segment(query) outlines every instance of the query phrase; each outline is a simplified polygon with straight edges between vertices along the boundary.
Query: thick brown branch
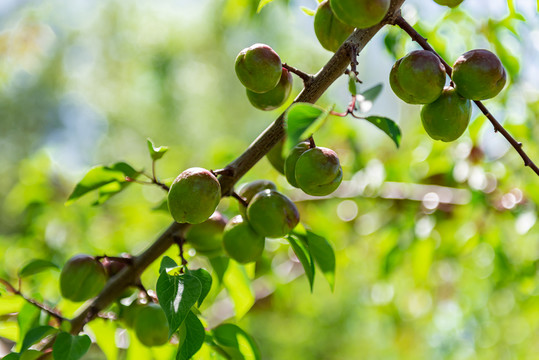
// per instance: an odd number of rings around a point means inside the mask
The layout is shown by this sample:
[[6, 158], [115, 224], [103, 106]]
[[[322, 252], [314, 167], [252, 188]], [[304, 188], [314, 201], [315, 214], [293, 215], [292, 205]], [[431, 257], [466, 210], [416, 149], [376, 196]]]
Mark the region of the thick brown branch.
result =
[[[147, 267], [167, 250], [174, 243], [173, 236], [182, 236], [189, 225], [173, 223], [144, 253], [134, 258], [133, 266], [125, 268], [110, 280], [100, 294], [93, 300], [91, 304], [72, 320], [72, 326], [71, 333], [78, 334], [86, 323], [96, 317], [99, 312], [104, 309], [120, 295], [124, 290], [134, 282]], [[332, 83], [343, 74], [350, 63], [350, 49], [354, 47], [359, 55], [365, 46], [384, 25], [391, 23], [405, 0], [392, 0], [390, 8], [386, 17], [381, 23], [367, 29], [358, 29], [348, 38], [328, 62], [312, 79], [297, 97], [294, 102], [305, 102], [312, 103], [316, 102]], [[233, 190], [234, 184], [248, 171], [275, 145], [285, 136], [283, 113], [248, 147], [246, 151], [225, 168], [231, 169], [230, 173], [221, 173], [219, 179], [223, 196], [228, 196]]]
[[[532, 161], [523, 149], [522, 144], [513, 138], [509, 133], [495, 118], [484, 105], [481, 101], [474, 101], [474, 102], [491, 123], [496, 131], [501, 133], [518, 153], [524, 161], [524, 165], [530, 167], [539, 176], [539, 169], [536, 164]], [[450, 77], [452, 74], [452, 69], [450, 65], [431, 47], [426, 38], [422, 37], [402, 16], [397, 16], [394, 20], [394, 24], [398, 26], [402, 29], [415, 41], [424, 49], [432, 52], [439, 57], [446, 70], [446, 72]]]

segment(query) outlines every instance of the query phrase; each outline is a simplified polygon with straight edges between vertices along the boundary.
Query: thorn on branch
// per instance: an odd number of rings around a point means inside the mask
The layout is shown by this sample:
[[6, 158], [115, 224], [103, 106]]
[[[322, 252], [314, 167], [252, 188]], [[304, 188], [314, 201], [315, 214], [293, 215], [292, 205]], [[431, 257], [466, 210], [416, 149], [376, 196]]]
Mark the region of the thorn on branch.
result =
[[293, 73], [302, 79], [305, 87], [308, 86], [313, 79], [313, 76], [296, 68], [289, 65], [283, 62], [282, 67]]

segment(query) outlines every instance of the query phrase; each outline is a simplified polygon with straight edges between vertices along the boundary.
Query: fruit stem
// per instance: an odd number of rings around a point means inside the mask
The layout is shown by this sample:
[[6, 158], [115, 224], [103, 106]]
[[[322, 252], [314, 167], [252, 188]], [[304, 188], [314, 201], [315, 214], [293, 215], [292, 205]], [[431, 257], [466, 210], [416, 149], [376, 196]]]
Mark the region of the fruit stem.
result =
[[313, 136], [311, 135], [308, 140], [309, 142], [309, 148], [311, 149], [316, 147], [316, 146]]
[[248, 203], [245, 198], [244, 198], [235, 192], [232, 192], [231, 195], [233, 198], [237, 199], [239, 203], [245, 207], [249, 206], [248, 205]]
[[285, 63], [284, 64], [283, 62], [282, 67], [295, 74], [303, 80], [304, 84], [304, 86], [306, 86], [312, 81], [314, 77], [311, 75]]
[[[522, 144], [513, 138], [509, 133], [488, 110], [481, 101], [473, 101], [476, 105], [492, 124], [494, 128], [495, 132], [500, 132], [518, 153], [524, 161], [524, 166], [530, 167], [539, 176], [539, 169], [536, 164], [532, 161], [522, 147]], [[438, 56], [445, 68], [447, 74], [451, 77], [452, 69], [450, 65], [431, 47], [426, 38], [422, 37], [400, 14], [394, 18], [393, 25], [397, 25], [408, 34], [413, 41], [415, 41], [425, 50], [431, 51]]]

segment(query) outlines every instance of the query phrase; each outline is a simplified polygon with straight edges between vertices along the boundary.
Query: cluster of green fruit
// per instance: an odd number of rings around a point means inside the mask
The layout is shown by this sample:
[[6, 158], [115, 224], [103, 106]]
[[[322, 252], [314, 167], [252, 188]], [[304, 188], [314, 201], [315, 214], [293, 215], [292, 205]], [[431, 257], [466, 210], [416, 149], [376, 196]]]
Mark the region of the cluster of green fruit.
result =
[[177, 222], [194, 224], [185, 234], [186, 241], [196, 250], [210, 257], [219, 254], [223, 248], [230, 257], [241, 263], [256, 261], [263, 252], [266, 237], [282, 237], [289, 233], [299, 222], [299, 213], [293, 202], [284, 195], [278, 192], [274, 184], [268, 181], [256, 181], [248, 184], [242, 188], [239, 194], [248, 204], [246, 209], [240, 208], [241, 214], [228, 221], [220, 214], [214, 213], [221, 197], [220, 185], [214, 174], [206, 169], [198, 168], [192, 168], [186, 170], [179, 175], [171, 186], [168, 197], [168, 202], [170, 213]]
[[390, 5], [390, 0], [325, 0], [320, 3], [317, 9], [314, 20], [314, 27], [315, 33], [321, 45], [329, 51], [336, 52], [340, 46], [354, 30], [354, 28], [367, 28], [377, 24], [385, 17]]
[[504, 88], [506, 81], [506, 72], [499, 58], [490, 51], [482, 49], [475, 49], [467, 52], [458, 58], [453, 66], [451, 86], [445, 87], [447, 74], [441, 60], [435, 53], [424, 50], [413, 51], [395, 63], [390, 73], [390, 84], [394, 93], [405, 102], [412, 104], [424, 104], [421, 114], [421, 118], [424, 129], [433, 139], [447, 142], [456, 140], [464, 133], [471, 117], [471, 100], [482, 100], [489, 99], [497, 95]]
[[297, 208], [291, 200], [277, 190], [273, 182], [265, 180], [257, 180], [244, 185], [237, 194], [244, 199], [247, 206], [240, 204], [240, 215], [235, 216], [229, 221], [224, 229], [223, 238], [223, 247], [228, 256], [240, 263], [248, 263], [258, 260], [263, 252], [266, 237], [273, 238], [283, 237], [293, 230], [299, 222], [299, 213]]
[[242, 50], [238, 55], [235, 62], [235, 69], [237, 76], [240, 81], [246, 88], [247, 97], [253, 106], [259, 109], [267, 111], [275, 109], [283, 105], [288, 98], [291, 92], [293, 79], [291, 74], [287, 69], [283, 67], [279, 56], [270, 46], [263, 44], [255, 44]]

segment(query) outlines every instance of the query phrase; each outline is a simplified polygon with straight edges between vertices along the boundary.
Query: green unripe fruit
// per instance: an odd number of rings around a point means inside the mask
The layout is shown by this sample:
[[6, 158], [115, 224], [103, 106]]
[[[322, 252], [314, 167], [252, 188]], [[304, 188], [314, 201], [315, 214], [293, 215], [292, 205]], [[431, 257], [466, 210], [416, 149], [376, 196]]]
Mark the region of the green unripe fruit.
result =
[[248, 222], [244, 220], [242, 216], [239, 215], [232, 218], [226, 225], [223, 235], [223, 242], [224, 248], [229, 257], [240, 263], [247, 263], [255, 261], [260, 257], [263, 251], [265, 243], [265, 238], [257, 233], [255, 231]]
[[421, 118], [423, 126], [425, 130], [432, 139], [448, 142], [453, 141], [460, 137], [466, 129], [471, 116], [471, 101], [460, 96], [454, 88], [446, 87], [439, 99], [432, 103], [424, 106], [421, 112]]
[[196, 167], [183, 171], [174, 181], [170, 188], [168, 196], [168, 205], [170, 213], [176, 222], [183, 223], [197, 224], [205, 221], [212, 215], [220, 201], [221, 195], [221, 189], [220, 184], [216, 177], [208, 170]]
[[451, 8], [453, 8], [457, 6], [463, 2], [465, 0], [434, 0], [436, 3], [442, 5], [447, 6]]
[[286, 196], [274, 190], [264, 190], [256, 194], [252, 199], [247, 209], [247, 217], [254, 230], [259, 234], [266, 237], [276, 238], [284, 236], [290, 232], [299, 222], [299, 213], [297, 208], [293, 202]]
[[60, 276], [60, 289], [63, 297], [72, 301], [77, 302], [85, 301], [98, 295], [105, 285], [107, 280], [107, 275], [105, 269], [102, 264], [93, 257], [88, 255], [77, 255], [69, 259], [62, 269]]
[[267, 158], [270, 163], [276, 170], [282, 174], [284, 174], [285, 173], [284, 169], [285, 159], [283, 155], [283, 147], [285, 140], [284, 138], [276, 144], [266, 155]]
[[141, 303], [137, 301], [134, 301], [128, 306], [121, 305], [120, 319], [123, 321], [128, 328], [134, 328], [136, 320], [138, 316], [138, 312], [146, 306], [146, 305]]
[[453, 73], [452, 78], [455, 84], [457, 92], [465, 98], [473, 100], [482, 100], [489, 99], [496, 96], [504, 87], [506, 82], [506, 72], [501, 62], [497, 56], [488, 50], [480, 49], [475, 49], [467, 52], [459, 57], [453, 65]]
[[[246, 184], [241, 187], [238, 194], [245, 199], [248, 204], [249, 204], [254, 196], [258, 193], [264, 190], [270, 189], [271, 190], [276, 190], [276, 185], [272, 182], [268, 180], [257, 180]], [[239, 209], [242, 216], [246, 219], [246, 207], [239, 203]]]
[[325, 0], [319, 4], [314, 19], [314, 27], [315, 33], [321, 45], [326, 49], [335, 53], [341, 45], [354, 30], [354, 27], [341, 22], [334, 14], [331, 8], [329, 1]]
[[288, 156], [285, 161], [285, 175], [287, 180], [289, 184], [295, 187], [299, 187], [299, 186], [296, 180], [295, 171], [296, 163], [299, 158], [303, 153], [309, 149], [309, 142], [302, 142], [295, 146], [290, 152]]
[[243, 49], [238, 55], [235, 62], [235, 70], [238, 78], [243, 85], [248, 89], [254, 92], [261, 93], [267, 92], [276, 87], [280, 80], [282, 73], [282, 63], [277, 53], [270, 47], [264, 44], [255, 44], [250, 47]]
[[393, 91], [399, 98], [408, 103], [413, 104], [427, 104], [435, 101], [442, 94], [446, 79], [446, 73], [443, 65], [439, 59], [434, 53], [424, 50], [417, 50], [411, 52], [407, 55], [396, 62], [393, 67], [390, 73], [390, 84]]
[[315, 147], [304, 152], [297, 161], [295, 169], [295, 174], [298, 185], [305, 193], [315, 196], [323, 196], [328, 195], [337, 189], [342, 181], [343, 174], [337, 154], [333, 150], [322, 147]]
[[263, 93], [257, 93], [250, 90], [246, 89], [247, 96], [251, 104], [255, 107], [261, 110], [268, 111], [276, 109], [285, 103], [291, 93], [293, 78], [291, 73], [287, 69], [283, 68], [281, 77], [279, 83], [270, 91]]
[[357, 28], [367, 28], [378, 24], [384, 17], [389, 9], [390, 4], [390, 0], [330, 0], [331, 9], [338, 19], [339, 19], [344, 23]]
[[136, 316], [135, 325], [135, 333], [140, 342], [144, 345], [150, 347], [163, 345], [168, 342], [169, 336], [168, 337], [169, 330], [169, 326], [164, 312], [158, 304], [150, 303], [139, 310]]
[[227, 222], [226, 218], [216, 211], [209, 219], [202, 223], [191, 226], [185, 234], [186, 241], [198, 252], [211, 257], [220, 253], [222, 249], [222, 235]]

